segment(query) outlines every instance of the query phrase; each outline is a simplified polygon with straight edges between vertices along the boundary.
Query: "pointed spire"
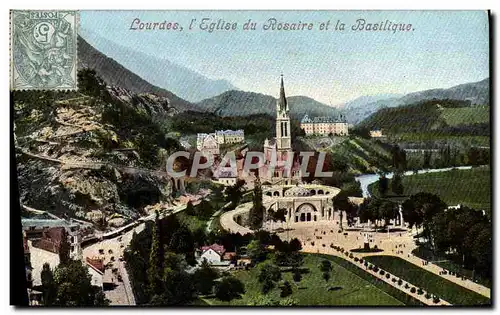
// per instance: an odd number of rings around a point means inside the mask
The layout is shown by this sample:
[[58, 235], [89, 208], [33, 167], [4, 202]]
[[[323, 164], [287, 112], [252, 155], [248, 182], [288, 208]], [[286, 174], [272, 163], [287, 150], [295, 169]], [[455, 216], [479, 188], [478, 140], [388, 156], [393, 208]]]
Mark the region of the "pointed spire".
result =
[[283, 76], [283, 74], [281, 74], [281, 84], [280, 91], [279, 106], [281, 110], [287, 110], [287, 102], [285, 94]]

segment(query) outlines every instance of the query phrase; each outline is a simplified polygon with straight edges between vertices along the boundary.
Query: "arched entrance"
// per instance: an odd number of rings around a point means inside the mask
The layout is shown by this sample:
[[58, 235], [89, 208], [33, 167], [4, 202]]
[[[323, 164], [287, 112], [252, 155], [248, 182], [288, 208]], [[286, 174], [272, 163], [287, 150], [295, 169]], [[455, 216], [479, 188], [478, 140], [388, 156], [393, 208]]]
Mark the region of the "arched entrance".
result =
[[303, 203], [305, 204], [300, 205], [295, 212], [295, 222], [304, 222], [317, 221], [317, 210], [312, 204], [308, 203]]

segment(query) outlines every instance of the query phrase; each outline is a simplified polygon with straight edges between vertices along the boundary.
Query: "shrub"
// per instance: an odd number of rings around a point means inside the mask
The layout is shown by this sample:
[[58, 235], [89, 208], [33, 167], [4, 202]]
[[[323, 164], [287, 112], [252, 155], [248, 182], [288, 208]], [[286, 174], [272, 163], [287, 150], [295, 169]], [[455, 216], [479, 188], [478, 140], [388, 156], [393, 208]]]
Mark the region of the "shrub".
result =
[[407, 289], [409, 289], [409, 284], [407, 282], [405, 285], [406, 290]]
[[373, 268], [372, 264], [371, 266], [370, 264], [368, 267], [369, 270], [372, 270]]
[[419, 295], [422, 295], [424, 292], [420, 287], [417, 291], [418, 296]]
[[427, 293], [425, 294], [425, 298], [430, 299], [432, 298], [431, 294]]
[[379, 267], [375, 266], [374, 265], [373, 270], [374, 272], [378, 272], [379, 271]]
[[400, 285], [401, 286], [403, 282], [400, 278], [398, 281], [398, 285]]
[[361, 257], [359, 260], [360, 263], [363, 263], [364, 261]]
[[311, 242], [311, 245], [314, 246], [315, 244], [315, 242]]
[[324, 244], [322, 244], [322, 247], [326, 247], [326, 245]]
[[381, 269], [379, 273], [381, 273], [379, 274], [383, 276], [385, 273], [385, 271]]
[[388, 273], [386, 275], [387, 280], [388, 279], [392, 276]]
[[394, 283], [397, 281], [397, 278], [394, 277], [390, 280]]
[[415, 287], [412, 287], [410, 290], [411, 293], [415, 293], [417, 291]]
[[366, 266], [368, 266], [368, 262], [366, 260], [364, 263], [364, 266], [368, 267]]
[[359, 258], [355, 257], [354, 256], [354, 261], [357, 262], [359, 261]]
[[435, 303], [439, 303], [440, 301], [439, 297], [435, 296], [433, 298], [433, 302]]
[[374, 249], [378, 249], [378, 246], [376, 245], [374, 245]]
[[354, 255], [351, 253], [349, 256], [351, 259], [354, 258]]

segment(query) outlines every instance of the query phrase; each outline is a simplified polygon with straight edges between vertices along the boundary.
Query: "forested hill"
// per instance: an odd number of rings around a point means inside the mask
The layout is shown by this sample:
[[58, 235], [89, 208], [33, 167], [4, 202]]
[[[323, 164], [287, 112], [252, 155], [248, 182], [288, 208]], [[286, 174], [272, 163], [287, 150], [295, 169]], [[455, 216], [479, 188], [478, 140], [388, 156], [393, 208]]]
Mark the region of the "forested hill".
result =
[[469, 102], [465, 101], [451, 100], [431, 100], [405, 106], [392, 108], [384, 108], [377, 111], [361, 123], [358, 127], [370, 129], [382, 129], [386, 134], [434, 132], [454, 134], [459, 135], [463, 134], [484, 135], [489, 135], [489, 106], [475, 106], [471, 107]]
[[[363, 102], [363, 98], [359, 101], [346, 104], [345, 108], [348, 121], [355, 124], [362, 121], [381, 108], [392, 107], [396, 107], [414, 104], [420, 102], [429, 101], [435, 99], [451, 99], [469, 102], [471, 106], [488, 106], [490, 102], [490, 84], [489, 77], [480, 81], [462, 84], [446, 89], [432, 89], [415, 92], [400, 96], [394, 95], [385, 99], [381, 99], [371, 102]], [[364, 100], [369, 100], [369, 98], [364, 98]]]
[[133, 93], [153, 93], [159, 96], [168, 98], [170, 105], [181, 111], [184, 110], [197, 110], [195, 105], [181, 98], [169, 91], [153, 85], [126, 68], [116, 61], [108, 57], [86, 42], [80, 35], [78, 38], [78, 55], [79, 69], [86, 68], [93, 69], [108, 85], [115, 86], [128, 90]]
[[[221, 94], [212, 98], [206, 99], [198, 103], [197, 106], [209, 112], [213, 112], [221, 116], [244, 116], [258, 114], [268, 114], [274, 117], [276, 114], [276, 99], [272, 96], [251, 92], [232, 90]], [[291, 96], [287, 98], [290, 110], [291, 116], [296, 119], [300, 120], [306, 114], [313, 116], [335, 116], [340, 113], [338, 109], [327, 105], [305, 96]]]

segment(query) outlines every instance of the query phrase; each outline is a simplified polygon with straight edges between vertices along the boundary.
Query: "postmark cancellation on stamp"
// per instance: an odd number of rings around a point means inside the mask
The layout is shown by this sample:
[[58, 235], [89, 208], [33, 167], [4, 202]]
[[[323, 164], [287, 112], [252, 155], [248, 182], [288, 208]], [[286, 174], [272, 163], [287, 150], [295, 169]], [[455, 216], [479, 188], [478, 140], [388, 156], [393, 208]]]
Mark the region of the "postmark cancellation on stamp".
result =
[[78, 11], [48, 10], [44, 11], [12, 10], [10, 14], [11, 42], [10, 48], [11, 52], [11, 90], [75, 90], [77, 86], [77, 41]]

